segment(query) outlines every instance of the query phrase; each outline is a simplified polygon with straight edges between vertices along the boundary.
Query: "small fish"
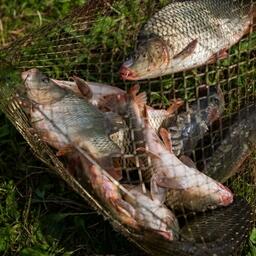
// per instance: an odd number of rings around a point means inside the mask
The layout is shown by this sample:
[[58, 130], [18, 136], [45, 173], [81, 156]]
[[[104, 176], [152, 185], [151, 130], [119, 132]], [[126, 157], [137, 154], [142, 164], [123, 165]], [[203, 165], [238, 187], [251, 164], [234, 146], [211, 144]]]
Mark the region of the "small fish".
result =
[[199, 171], [193, 166], [190, 167], [177, 158], [172, 151], [172, 147], [169, 138], [169, 133], [163, 128], [160, 129], [160, 134], [164, 142], [164, 145], [156, 133], [146, 122], [145, 135], [147, 149], [139, 149], [147, 153], [151, 156], [151, 167], [149, 172], [151, 175], [151, 192], [153, 200], [165, 201], [168, 206], [174, 208], [185, 208], [196, 211], [203, 211], [207, 209], [212, 209], [218, 206], [226, 206], [232, 203], [233, 199], [233, 195], [229, 189]]
[[156, 200], [152, 200], [150, 197], [150, 194], [147, 190], [147, 193], [143, 193], [141, 186], [129, 186], [124, 185], [129, 191], [136, 199], [136, 204], [132, 199], [131, 201], [129, 196], [124, 195], [124, 199], [134, 207], [135, 211], [135, 218], [138, 223], [145, 229], [151, 229], [159, 234], [168, 240], [174, 240], [178, 239], [179, 233], [179, 226], [178, 221], [175, 216], [167, 207]]
[[207, 163], [205, 167], [204, 173], [209, 176], [221, 182], [225, 182], [232, 176], [239, 172], [242, 165], [250, 156], [256, 148], [256, 105], [251, 105], [240, 111], [239, 115], [234, 123], [230, 127], [227, 134], [221, 142], [220, 146], [214, 151], [213, 155]]
[[59, 150], [57, 155], [62, 155], [73, 150], [73, 145], [79, 146], [86, 151], [93, 157], [117, 179], [121, 179], [121, 170], [114, 168], [112, 160], [113, 156], [121, 154], [120, 149], [108, 136], [113, 132], [111, 128], [115, 126], [107, 116], [90, 103], [79, 97], [70, 91], [62, 89], [37, 69], [31, 69], [22, 73], [22, 78], [24, 81], [28, 98], [33, 104], [33, 108], [31, 108], [31, 121], [32, 125], [35, 129], [48, 144]]
[[134, 55], [122, 65], [120, 72], [121, 78], [125, 80], [137, 80], [153, 78], [176, 72], [187, 70], [203, 65], [214, 63], [219, 59], [225, 59], [228, 55], [227, 50], [249, 32], [253, 24], [253, 17], [255, 14], [255, 8], [252, 4], [251, 0], [238, 1], [230, 0], [197, 0], [195, 1], [174, 1], [153, 15], [143, 27], [139, 34]]
[[85, 97], [88, 101], [94, 105], [99, 107], [100, 108], [104, 107], [105, 106], [100, 106], [99, 103], [103, 97], [111, 95], [120, 94], [122, 94], [121, 95], [126, 93], [125, 91], [117, 87], [111, 86], [110, 85], [93, 82], [86, 81], [76, 76], [71, 77], [73, 78], [74, 82], [61, 80], [51, 79], [51, 80], [62, 88], [64, 88], [72, 91], [78, 95]]
[[169, 130], [171, 135], [173, 152], [178, 156], [184, 154], [188, 155], [192, 153], [196, 146], [199, 140], [203, 138], [209, 127], [213, 122], [219, 119], [224, 110], [224, 96], [222, 91], [219, 86], [215, 87], [216, 86], [204, 87], [201, 87], [201, 91], [206, 90], [208, 95], [201, 97], [189, 107], [188, 111], [184, 111], [176, 115], [174, 115], [164, 121], [162, 127], [163, 127]]

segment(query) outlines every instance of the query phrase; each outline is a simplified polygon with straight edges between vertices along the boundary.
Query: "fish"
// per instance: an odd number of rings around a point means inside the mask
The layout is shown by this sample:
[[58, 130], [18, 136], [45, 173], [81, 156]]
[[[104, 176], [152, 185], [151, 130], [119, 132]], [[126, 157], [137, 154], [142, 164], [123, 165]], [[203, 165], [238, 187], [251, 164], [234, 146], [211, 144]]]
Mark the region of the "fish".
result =
[[212, 156], [207, 160], [206, 165], [203, 171], [205, 174], [223, 183], [236, 174], [240, 171], [243, 164], [252, 154], [256, 148], [256, 104], [251, 104], [240, 111], [238, 115], [229, 128], [220, 144], [214, 152]]
[[199, 140], [202, 139], [213, 123], [220, 118], [225, 108], [224, 96], [220, 86], [201, 86], [201, 92], [206, 91], [206, 95], [198, 98], [195, 102], [190, 105], [187, 111], [180, 112], [179, 114], [171, 116], [170, 118], [165, 119], [161, 127], [168, 129], [171, 135], [172, 145], [172, 149], [175, 155], [179, 156], [184, 154], [189, 156], [195, 148]]
[[177, 219], [173, 213], [167, 207], [156, 200], [151, 200], [149, 191], [143, 192], [141, 185], [136, 186], [128, 185], [123, 185], [127, 188], [130, 193], [137, 199], [135, 205], [132, 199], [131, 201], [130, 196], [124, 195], [124, 199], [134, 207], [135, 211], [135, 219], [140, 225], [144, 229], [152, 230], [160, 235], [166, 239], [171, 241], [173, 240], [177, 240], [179, 236], [179, 224]]
[[255, 5], [253, 5], [251, 0], [238, 1], [230, 0], [196, 0], [194, 1], [174, 1], [169, 4], [154, 14], [146, 23], [142, 28], [138, 36], [134, 53], [131, 58], [124, 62], [120, 69], [120, 75], [123, 80], [138, 80], [155, 78], [169, 74], [189, 70], [203, 65], [215, 63], [218, 60], [228, 58], [228, 49], [235, 44], [245, 35], [249, 33], [253, 25], [253, 18], [255, 15]]
[[119, 186], [112, 181], [107, 175], [107, 172], [98, 165], [93, 163], [83, 155], [81, 153], [75, 152], [72, 157], [73, 159], [76, 158], [74, 163], [71, 169], [75, 167], [79, 167], [76, 174], [81, 184], [86, 184], [90, 183], [95, 194], [96, 193], [100, 200], [106, 207], [108, 211], [110, 211], [113, 216], [124, 224], [135, 229], [139, 229], [139, 224], [135, 218], [135, 209], [130, 203], [123, 199]]
[[22, 76], [26, 89], [26, 93], [33, 106], [30, 113], [31, 119], [31, 123], [36, 133], [40, 134], [42, 139], [50, 145], [58, 150], [57, 155], [60, 156], [68, 153], [74, 149], [74, 146], [80, 147], [91, 155], [99, 164], [113, 175], [118, 181], [121, 177], [121, 171], [119, 167], [115, 168], [112, 158], [121, 154], [120, 148], [109, 138], [109, 134], [111, 134], [115, 125], [109, 117], [103, 113], [90, 103], [73, 93], [58, 86], [45, 75], [35, 68], [22, 72]]
[[52, 81], [56, 84], [62, 88], [64, 88], [72, 91], [78, 95], [84, 97], [92, 104], [99, 107], [99, 108], [103, 108], [104, 107], [99, 104], [101, 101], [102, 97], [108, 96], [111, 95], [121, 94], [121, 95], [126, 93], [127, 92], [117, 87], [111, 86], [111, 85], [93, 82], [83, 80], [83, 79], [76, 76], [71, 77], [75, 81], [71, 81], [59, 80], [51, 78]]
[[[160, 135], [163, 141], [163, 143], [154, 130], [145, 121], [146, 125], [144, 131], [146, 142], [146, 148], [141, 148], [137, 150], [147, 153], [151, 159], [151, 165], [147, 173], [151, 178], [150, 186], [152, 198], [161, 202], [165, 202], [167, 206], [173, 209], [183, 209], [185, 208], [194, 211], [204, 211], [208, 209], [213, 209], [219, 206], [227, 206], [233, 202], [233, 194], [228, 188], [197, 170], [194, 165], [188, 164], [184, 164], [172, 151], [171, 141], [169, 139], [169, 132], [163, 128], [160, 129]], [[146, 116], [146, 107], [145, 109], [145, 118]]]

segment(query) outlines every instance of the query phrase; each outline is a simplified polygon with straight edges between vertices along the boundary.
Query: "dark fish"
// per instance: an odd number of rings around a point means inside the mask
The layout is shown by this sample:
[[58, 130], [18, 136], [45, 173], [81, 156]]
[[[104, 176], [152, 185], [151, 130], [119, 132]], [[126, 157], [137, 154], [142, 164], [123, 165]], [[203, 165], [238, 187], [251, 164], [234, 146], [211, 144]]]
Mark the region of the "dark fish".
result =
[[241, 198], [235, 198], [233, 204], [227, 207], [222, 207], [213, 211], [208, 211], [200, 215], [198, 214], [194, 217], [188, 215], [184, 225], [180, 231], [180, 240], [176, 241], [170, 241], [161, 239], [161, 237], [152, 232], [148, 231], [141, 239], [141, 243], [150, 254], [154, 255], [165, 256], [173, 255], [180, 256], [230, 256], [241, 255], [241, 252], [243, 244], [247, 239], [249, 233], [253, 226], [253, 220], [254, 212], [245, 200]]
[[254, 12], [251, 0], [238, 1], [230, 0], [196, 0], [194, 1], [174, 1], [159, 11], [149, 19], [142, 29], [138, 37], [138, 41], [134, 56], [122, 65], [120, 72], [121, 77], [126, 80], [137, 80], [157, 77], [172, 73], [186, 70], [203, 65], [213, 63], [228, 56], [227, 50], [249, 32], [252, 25], [252, 19]]
[[213, 155], [207, 163], [204, 172], [209, 176], [221, 182], [225, 182], [229, 178], [239, 172], [240, 168], [244, 162], [253, 152], [256, 148], [256, 105], [252, 105], [242, 110], [239, 114], [236, 121], [229, 127], [228, 132], [218, 148], [214, 151]]
[[222, 91], [220, 87], [210, 86], [209, 88], [205, 87], [208, 95], [201, 97], [195, 102], [191, 105], [188, 111], [184, 112], [165, 120], [162, 126], [166, 128], [170, 131], [172, 139], [173, 150], [176, 155], [187, 154], [189, 155], [195, 148], [199, 140], [202, 139], [205, 134], [208, 130], [208, 128], [213, 122], [219, 118], [222, 113], [224, 109], [224, 97]]

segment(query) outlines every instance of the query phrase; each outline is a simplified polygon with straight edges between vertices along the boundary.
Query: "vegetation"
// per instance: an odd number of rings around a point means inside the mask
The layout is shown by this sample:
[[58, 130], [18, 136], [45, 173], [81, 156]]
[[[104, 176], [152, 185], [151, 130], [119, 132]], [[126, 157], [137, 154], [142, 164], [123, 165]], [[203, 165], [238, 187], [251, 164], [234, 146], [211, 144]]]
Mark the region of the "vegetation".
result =
[[[0, 120], [0, 255], [7, 255], [90, 255], [94, 254], [141, 255], [139, 251], [125, 239], [113, 230], [109, 223], [95, 212], [61, 180], [33, 156], [27, 144], [1, 112]], [[16, 86], [20, 82], [18, 77], [19, 71], [28, 68], [36, 66], [42, 66], [43, 71], [56, 77], [67, 78], [72, 74], [80, 75], [90, 80], [109, 82], [122, 86], [117, 76], [117, 70], [120, 64], [133, 48], [136, 35], [141, 25], [154, 10], [166, 4], [167, 0], [154, 1], [148, 0], [141, 2], [137, 0], [121, 0], [113, 5], [111, 15], [103, 17], [96, 14], [92, 28], [88, 30], [89, 36], [85, 37], [71, 25], [70, 18], [58, 23], [56, 19], [64, 18], [71, 8], [84, 4], [85, 0], [47, 0], [42, 2], [38, 0], [14, 1], [2, 0], [0, 4], [0, 13], [5, 13], [0, 18], [0, 47], [7, 47], [17, 39], [21, 38], [28, 33], [39, 29], [33, 36], [28, 48], [26, 40], [11, 46], [18, 51], [14, 56], [8, 51], [0, 52], [0, 62], [3, 57], [10, 65], [9, 73], [0, 68], [0, 82], [12, 83]], [[255, 44], [256, 39], [255, 35], [249, 40], [244, 40], [236, 47], [232, 49], [231, 58], [222, 62], [220, 71], [216, 72], [216, 66], [209, 67], [207, 75], [203, 73], [205, 69], [198, 69], [186, 74], [186, 92], [183, 88], [183, 80], [174, 75], [168, 76], [164, 81], [152, 80], [149, 87], [151, 104], [166, 106], [169, 102], [170, 97], [183, 97], [189, 101], [194, 99], [196, 94], [194, 82], [201, 84], [205, 83], [214, 85], [219, 81], [223, 81], [228, 106], [225, 113], [232, 113], [240, 103], [239, 95], [246, 94], [245, 103], [249, 100], [251, 94], [255, 92], [253, 80], [256, 72], [249, 73], [254, 68], [253, 63], [248, 63], [239, 67], [240, 76], [226, 83], [225, 75], [236, 73], [237, 69], [229, 69], [230, 63], [236, 63], [248, 57], [245, 50]], [[255, 256], [256, 244], [256, 233], [255, 228], [251, 235], [244, 255]], [[88, 47], [97, 53], [103, 52], [99, 61], [99, 55], [88, 54]], [[40, 30], [45, 24], [55, 22], [48, 30]], [[248, 185], [249, 200], [252, 200], [251, 186]], [[233, 186], [239, 191], [246, 189], [239, 187], [239, 182]], [[110, 50], [113, 53], [111, 57], [107, 54]], [[60, 42], [64, 42], [65, 46], [60, 46]], [[72, 44], [70, 48], [66, 48], [68, 44]], [[18, 75], [14, 78], [15, 71]], [[97, 62], [97, 65], [89, 65]], [[158, 2], [157, 6], [152, 4]], [[148, 12], [144, 10], [153, 10]]]

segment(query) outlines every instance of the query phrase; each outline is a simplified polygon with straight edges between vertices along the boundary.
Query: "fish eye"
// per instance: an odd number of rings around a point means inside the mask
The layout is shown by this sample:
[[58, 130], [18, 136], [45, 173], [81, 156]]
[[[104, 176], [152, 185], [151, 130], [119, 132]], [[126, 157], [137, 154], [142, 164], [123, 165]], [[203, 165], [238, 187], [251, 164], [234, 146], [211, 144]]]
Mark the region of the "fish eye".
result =
[[45, 83], [49, 83], [49, 78], [48, 77], [44, 77], [43, 79], [42, 77], [42, 82]]

